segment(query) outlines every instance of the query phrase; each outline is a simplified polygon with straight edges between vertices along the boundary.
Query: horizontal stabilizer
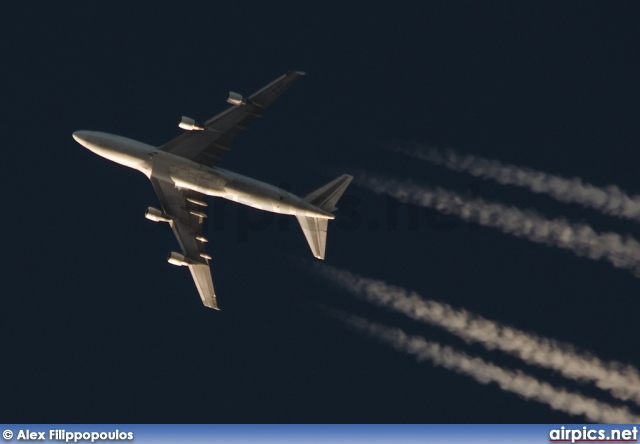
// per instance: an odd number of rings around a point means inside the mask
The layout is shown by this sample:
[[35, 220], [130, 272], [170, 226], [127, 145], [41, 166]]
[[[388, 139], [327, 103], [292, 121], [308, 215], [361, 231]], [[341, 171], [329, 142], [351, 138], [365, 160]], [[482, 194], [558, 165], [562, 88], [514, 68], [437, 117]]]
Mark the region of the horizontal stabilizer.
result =
[[[307, 195], [304, 199], [311, 204], [327, 213], [337, 210], [336, 204], [354, 177], [344, 174]], [[298, 215], [300, 216], [296, 216], [311, 249], [314, 256], [319, 259], [325, 259], [326, 242], [328, 219], [324, 218]]]
[[302, 216], [296, 216], [305, 236], [314, 256], [319, 259], [324, 259], [325, 255], [327, 230], [328, 219], [324, 218], [318, 218]]
[[334, 211], [335, 205], [342, 195], [353, 178], [351, 175], [344, 174], [309, 194], [304, 199], [319, 208], [325, 211], [330, 212]]

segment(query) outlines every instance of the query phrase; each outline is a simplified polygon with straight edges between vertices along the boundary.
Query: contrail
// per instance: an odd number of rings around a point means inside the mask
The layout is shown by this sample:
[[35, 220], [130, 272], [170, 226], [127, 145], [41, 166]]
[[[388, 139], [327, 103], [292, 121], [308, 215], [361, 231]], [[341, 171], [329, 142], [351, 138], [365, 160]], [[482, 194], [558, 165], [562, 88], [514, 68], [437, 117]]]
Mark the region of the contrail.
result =
[[317, 265], [313, 268], [322, 276], [331, 280], [358, 297], [381, 306], [387, 307], [404, 314], [413, 319], [442, 328], [468, 342], [477, 342], [490, 350], [497, 349], [517, 357], [526, 363], [554, 370], [571, 380], [590, 382], [621, 400], [632, 400], [640, 405], [640, 374], [636, 368], [616, 362], [606, 363], [589, 353], [579, 352], [570, 344], [563, 343], [519, 330], [479, 316], [462, 309], [456, 309], [447, 304], [422, 298], [416, 293], [386, 283], [382, 281], [360, 276], [351, 272], [324, 265]]
[[471, 377], [481, 384], [497, 383], [502, 390], [518, 394], [527, 400], [532, 400], [549, 405], [552, 409], [562, 411], [571, 415], [582, 415], [589, 420], [598, 423], [638, 423], [640, 419], [625, 407], [615, 407], [577, 393], [573, 393], [537, 379], [521, 371], [509, 370], [488, 362], [480, 358], [471, 356], [435, 342], [430, 342], [419, 336], [410, 336], [400, 329], [391, 328], [353, 316], [343, 315], [342, 319], [354, 327], [373, 336], [391, 345], [397, 350], [414, 355], [418, 361], [429, 361], [436, 365]]
[[640, 196], [630, 196], [618, 187], [614, 185], [600, 187], [584, 182], [579, 178], [566, 178], [538, 171], [528, 168], [511, 165], [473, 155], [462, 155], [451, 149], [425, 148], [416, 144], [397, 150], [413, 157], [460, 172], [465, 172], [479, 178], [490, 179], [504, 185], [513, 185], [526, 188], [535, 193], [544, 193], [561, 202], [570, 203], [576, 203], [588, 208], [593, 208], [604, 214], [640, 221]]
[[440, 188], [431, 189], [419, 186], [409, 182], [400, 182], [362, 173], [355, 181], [379, 194], [387, 194], [403, 202], [434, 209], [446, 214], [453, 214], [464, 220], [499, 229], [513, 236], [573, 251], [576, 255], [595, 260], [604, 259], [616, 267], [630, 270], [640, 278], [640, 243], [631, 236], [623, 237], [616, 233], [596, 233], [589, 225], [570, 223], [563, 219], [548, 219], [531, 210], [524, 211], [515, 207], [487, 201], [480, 198], [467, 198], [458, 193]]

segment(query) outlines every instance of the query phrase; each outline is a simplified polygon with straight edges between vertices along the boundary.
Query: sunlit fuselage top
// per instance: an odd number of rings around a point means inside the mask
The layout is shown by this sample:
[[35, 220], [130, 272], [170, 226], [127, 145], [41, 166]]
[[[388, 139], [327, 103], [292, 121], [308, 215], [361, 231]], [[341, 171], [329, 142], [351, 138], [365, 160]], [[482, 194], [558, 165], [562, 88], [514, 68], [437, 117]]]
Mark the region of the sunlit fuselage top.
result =
[[195, 191], [206, 195], [220, 197], [262, 210], [277, 213], [331, 219], [335, 219], [333, 215], [286, 191], [266, 183], [216, 167], [211, 168], [163, 151], [159, 151], [156, 147], [121, 136], [101, 132], [87, 131], [77, 131], [72, 135], [76, 141], [94, 153], [119, 164], [138, 170], [150, 178], [173, 182], [176, 187]]

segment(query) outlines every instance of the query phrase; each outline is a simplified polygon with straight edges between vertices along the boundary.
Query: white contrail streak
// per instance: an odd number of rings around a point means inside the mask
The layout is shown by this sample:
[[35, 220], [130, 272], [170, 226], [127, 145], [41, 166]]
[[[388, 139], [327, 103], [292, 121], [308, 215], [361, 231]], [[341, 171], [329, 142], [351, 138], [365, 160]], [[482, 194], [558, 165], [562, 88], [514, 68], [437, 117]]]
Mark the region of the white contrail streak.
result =
[[468, 342], [477, 342], [490, 350], [497, 349], [517, 357], [526, 363], [554, 370], [572, 380], [590, 382], [621, 400], [632, 400], [640, 405], [640, 372], [632, 366], [626, 366], [618, 362], [604, 362], [591, 354], [578, 351], [571, 345], [525, 332], [482, 317], [462, 309], [456, 309], [447, 304], [422, 298], [416, 293], [386, 283], [382, 281], [360, 276], [351, 272], [324, 265], [319, 265], [314, 268], [320, 275], [331, 280], [358, 297], [381, 306], [387, 307], [404, 314], [413, 319], [442, 328]]
[[471, 377], [482, 384], [496, 383], [502, 390], [518, 394], [527, 400], [532, 400], [549, 405], [552, 409], [562, 411], [571, 415], [582, 415], [589, 420], [598, 423], [638, 423], [640, 419], [625, 407], [615, 407], [577, 393], [573, 393], [537, 379], [520, 371], [509, 370], [488, 362], [480, 358], [471, 356], [435, 342], [430, 342], [419, 336], [410, 336], [400, 329], [391, 328], [356, 317], [342, 315], [343, 320], [360, 330], [370, 334], [391, 345], [397, 350], [414, 355], [418, 361], [429, 361], [436, 365]]
[[561, 202], [576, 203], [586, 207], [595, 209], [605, 214], [640, 221], [640, 196], [630, 196], [618, 187], [614, 185], [600, 187], [584, 182], [579, 178], [566, 178], [538, 171], [528, 168], [511, 165], [473, 155], [462, 155], [451, 149], [425, 148], [416, 144], [406, 148], [399, 148], [398, 151], [433, 164], [443, 166], [454, 171], [465, 172], [479, 178], [490, 179], [504, 185], [513, 185], [526, 188], [535, 193], [544, 193]]
[[464, 220], [499, 229], [505, 233], [532, 241], [570, 250], [579, 256], [595, 260], [605, 259], [616, 267], [630, 270], [640, 278], [640, 243], [631, 236], [623, 237], [616, 233], [597, 233], [589, 225], [570, 223], [563, 219], [548, 219], [531, 210], [524, 211], [515, 207], [487, 201], [480, 198], [466, 198], [458, 193], [440, 188], [431, 189], [408, 182], [400, 182], [362, 173], [356, 180], [360, 184], [379, 194], [387, 194], [403, 202], [434, 209], [445, 214], [453, 214]]

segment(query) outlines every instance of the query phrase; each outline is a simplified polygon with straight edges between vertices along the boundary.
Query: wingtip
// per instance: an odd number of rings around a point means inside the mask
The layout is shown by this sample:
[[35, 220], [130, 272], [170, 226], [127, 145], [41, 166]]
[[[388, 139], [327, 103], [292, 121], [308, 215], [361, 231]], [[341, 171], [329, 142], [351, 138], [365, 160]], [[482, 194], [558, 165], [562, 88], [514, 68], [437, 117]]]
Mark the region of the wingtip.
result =
[[202, 301], [204, 306], [211, 309], [218, 311], [220, 311], [220, 309], [218, 305], [217, 299], [215, 295], [210, 299], [204, 300]]

